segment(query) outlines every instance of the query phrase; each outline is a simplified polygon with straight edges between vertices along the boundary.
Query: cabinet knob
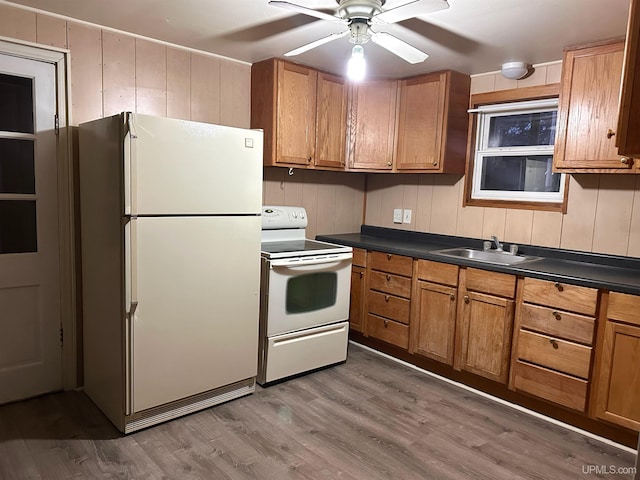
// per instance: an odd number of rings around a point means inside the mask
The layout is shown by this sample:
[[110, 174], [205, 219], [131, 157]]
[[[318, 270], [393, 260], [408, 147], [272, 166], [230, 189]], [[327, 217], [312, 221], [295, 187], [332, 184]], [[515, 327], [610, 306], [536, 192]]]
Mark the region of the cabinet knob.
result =
[[615, 136], [615, 132], [612, 129], [608, 129], [607, 133], [606, 135], [608, 139], [613, 138], [611, 137]]
[[310, 163], [311, 163], [312, 159], [312, 157], [308, 157], [307, 162]]
[[437, 166], [438, 164], [437, 160], [436, 162], [435, 160], [433, 163], [433, 166]]
[[465, 295], [463, 298], [465, 303], [468, 304], [470, 301], [470, 299], [468, 295]]
[[450, 300], [453, 300], [451, 301], [455, 300], [455, 296], [454, 294], [450, 294]]
[[384, 327], [387, 328], [388, 326], [388, 320], [383, 320]]
[[558, 282], [555, 282], [554, 285], [557, 290], [561, 292], [565, 289], [564, 288], [563, 285]]
[[389, 274], [386, 275], [386, 280], [389, 281], [390, 281], [391, 278]]
[[559, 347], [559, 346], [555, 339], [551, 339], [549, 340], [551, 344], [554, 349], [558, 349]]
[[361, 278], [364, 276], [364, 272], [362, 271], [360, 271], [359, 274]]
[[388, 254], [386, 255], [388, 260], [391, 260], [392, 256], [391, 254]]
[[389, 302], [389, 296], [387, 295], [385, 295], [384, 300], [385, 298], [385, 302]]
[[631, 158], [625, 156], [620, 158], [620, 162], [625, 165], [629, 165], [631, 162]]
[[555, 311], [553, 311], [552, 314], [556, 320], [560, 321], [561, 320], [561, 316], [559, 312]]
[[392, 164], [393, 163], [389, 161], [388, 163], [387, 161], [387, 166], [391, 166]]

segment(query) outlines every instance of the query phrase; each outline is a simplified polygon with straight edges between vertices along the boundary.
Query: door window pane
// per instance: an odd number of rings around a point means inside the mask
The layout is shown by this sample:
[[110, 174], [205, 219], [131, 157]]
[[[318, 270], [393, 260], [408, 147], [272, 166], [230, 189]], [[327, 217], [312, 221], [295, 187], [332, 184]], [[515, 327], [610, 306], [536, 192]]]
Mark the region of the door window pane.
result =
[[34, 150], [34, 142], [31, 140], [0, 138], [0, 193], [35, 194]]
[[16, 253], [37, 252], [36, 224], [36, 200], [0, 200], [0, 253]]
[[0, 74], [0, 131], [18, 132], [25, 133], [34, 133], [33, 96], [33, 79], [5, 74]]
[[320, 273], [307, 274], [294, 277], [288, 280], [287, 284], [286, 299], [286, 309], [287, 313], [293, 314], [310, 312], [320, 310], [334, 305], [336, 301], [337, 283], [337, 274], [334, 272], [318, 272]]
[[560, 192], [561, 174], [552, 172], [552, 155], [530, 155], [528, 156], [486, 156], [482, 158], [481, 190], [511, 191], [522, 192]]

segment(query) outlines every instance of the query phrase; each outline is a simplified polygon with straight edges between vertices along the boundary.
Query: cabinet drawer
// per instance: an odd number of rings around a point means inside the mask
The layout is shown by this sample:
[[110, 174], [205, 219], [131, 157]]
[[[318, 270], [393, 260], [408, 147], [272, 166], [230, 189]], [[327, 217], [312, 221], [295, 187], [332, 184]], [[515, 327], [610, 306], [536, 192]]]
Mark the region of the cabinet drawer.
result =
[[369, 255], [369, 259], [371, 268], [377, 270], [381, 270], [385, 272], [393, 273], [404, 276], [411, 277], [412, 275], [413, 263], [413, 259], [410, 257], [373, 251]]
[[518, 340], [518, 358], [533, 363], [585, 379], [588, 379], [589, 375], [592, 348], [540, 334], [524, 330], [520, 330]]
[[408, 350], [409, 336], [409, 327], [406, 325], [370, 314], [368, 316], [367, 331], [368, 335]]
[[371, 290], [376, 290], [397, 295], [397, 296], [409, 298], [411, 290], [411, 278], [402, 277], [388, 273], [376, 271], [371, 271], [370, 274], [369, 285]]
[[392, 319], [405, 324], [409, 324], [410, 303], [409, 299], [374, 291], [369, 291], [369, 312], [388, 318]]
[[514, 365], [514, 380], [513, 385], [516, 390], [528, 393], [564, 406], [583, 412], [585, 411], [587, 388], [588, 382], [584, 380], [579, 379], [541, 367], [536, 366], [517, 361]]
[[365, 249], [357, 248], [353, 248], [353, 252], [352, 264], [357, 266], [366, 267], [366, 255], [367, 251]]
[[467, 268], [465, 275], [465, 285], [467, 290], [470, 290], [508, 298], [514, 298], [515, 294], [516, 280], [516, 276], [508, 274], [500, 273], [471, 268]]
[[607, 318], [633, 324], [640, 326], [640, 296], [611, 292], [609, 298], [607, 312]]
[[456, 265], [442, 263], [425, 260], [418, 260], [418, 279], [451, 286], [458, 286], [458, 275], [459, 267]]
[[538, 304], [578, 313], [595, 316], [597, 301], [597, 289], [567, 284], [560, 282], [553, 282], [530, 278], [525, 278], [524, 282], [523, 301]]
[[521, 326], [528, 329], [589, 345], [593, 344], [595, 322], [594, 318], [571, 313], [560, 310], [529, 304], [523, 304], [521, 310]]

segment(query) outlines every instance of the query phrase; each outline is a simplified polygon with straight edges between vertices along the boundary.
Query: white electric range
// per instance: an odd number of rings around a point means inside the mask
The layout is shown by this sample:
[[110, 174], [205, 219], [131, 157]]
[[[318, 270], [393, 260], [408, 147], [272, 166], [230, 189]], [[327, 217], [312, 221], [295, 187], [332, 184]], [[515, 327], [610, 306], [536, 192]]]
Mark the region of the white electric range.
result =
[[307, 216], [303, 207], [266, 206], [262, 208], [261, 287], [258, 381], [261, 385], [346, 360], [347, 348], [352, 251], [351, 247], [306, 239]]

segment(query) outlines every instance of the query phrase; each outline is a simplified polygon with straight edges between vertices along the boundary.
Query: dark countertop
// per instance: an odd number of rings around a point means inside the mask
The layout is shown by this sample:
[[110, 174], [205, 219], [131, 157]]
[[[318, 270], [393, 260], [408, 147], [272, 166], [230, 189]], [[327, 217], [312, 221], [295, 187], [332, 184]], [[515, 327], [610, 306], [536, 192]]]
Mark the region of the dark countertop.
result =
[[[589, 253], [519, 244], [519, 253], [543, 258], [539, 260], [514, 266], [494, 265], [470, 259], [447, 257], [433, 252], [444, 248], [463, 247], [482, 249], [482, 239], [469, 238], [408, 231], [363, 225], [359, 233], [324, 235], [316, 236], [317, 240], [341, 244], [353, 247], [366, 249], [459, 265], [559, 282], [640, 295], [640, 258]], [[505, 250], [509, 249], [505, 243]]]

